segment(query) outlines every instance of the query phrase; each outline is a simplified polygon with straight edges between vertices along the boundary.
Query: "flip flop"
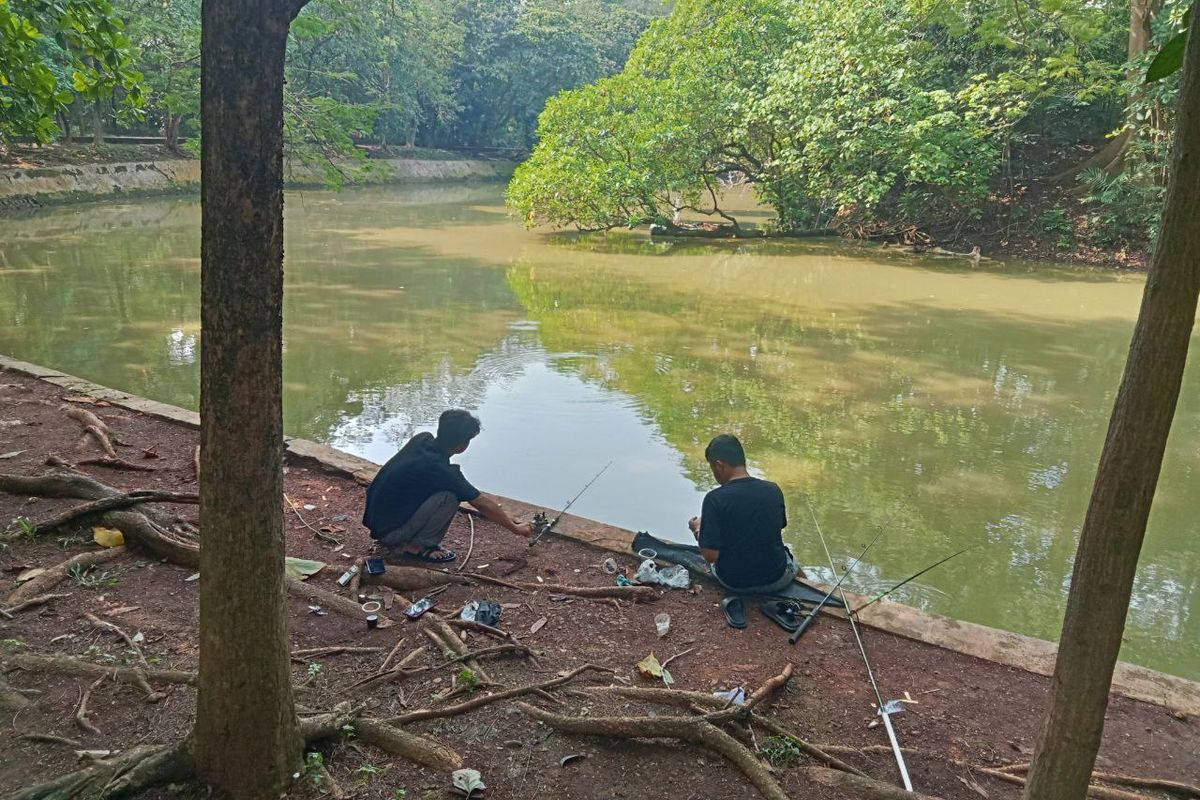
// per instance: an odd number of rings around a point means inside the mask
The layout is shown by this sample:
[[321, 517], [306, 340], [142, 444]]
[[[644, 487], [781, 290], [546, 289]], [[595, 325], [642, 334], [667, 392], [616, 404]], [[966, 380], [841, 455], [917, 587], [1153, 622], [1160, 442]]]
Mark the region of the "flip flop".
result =
[[769, 600], [760, 603], [759, 606], [762, 613], [786, 631], [792, 633], [800, 627], [805, 612], [797, 603], [790, 601]]
[[[416, 553], [404, 553], [405, 557], [415, 560], [431, 563], [446, 563], [456, 560], [456, 554], [452, 551], [438, 547], [431, 547]], [[440, 550], [443, 552], [443, 556], [434, 556], [430, 554]]]
[[736, 629], [743, 629], [747, 627], [747, 622], [745, 610], [745, 604], [743, 598], [738, 596], [727, 596], [721, 602], [721, 606], [723, 610], [727, 621], [730, 626]]

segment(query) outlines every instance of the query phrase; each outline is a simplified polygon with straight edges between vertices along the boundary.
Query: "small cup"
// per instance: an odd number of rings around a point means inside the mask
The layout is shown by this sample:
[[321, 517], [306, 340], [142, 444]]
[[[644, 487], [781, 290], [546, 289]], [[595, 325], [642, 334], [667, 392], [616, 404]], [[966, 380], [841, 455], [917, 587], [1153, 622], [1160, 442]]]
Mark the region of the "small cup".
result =
[[369, 629], [375, 629], [378, 627], [379, 617], [375, 614], [371, 614], [366, 617], [366, 624]]
[[643, 559], [656, 559], [658, 555], [657, 551], [651, 548], [643, 548], [637, 552], [638, 556]]
[[658, 637], [661, 638], [665, 636], [670, 630], [671, 618], [669, 614], [663, 613], [658, 613], [654, 619]]

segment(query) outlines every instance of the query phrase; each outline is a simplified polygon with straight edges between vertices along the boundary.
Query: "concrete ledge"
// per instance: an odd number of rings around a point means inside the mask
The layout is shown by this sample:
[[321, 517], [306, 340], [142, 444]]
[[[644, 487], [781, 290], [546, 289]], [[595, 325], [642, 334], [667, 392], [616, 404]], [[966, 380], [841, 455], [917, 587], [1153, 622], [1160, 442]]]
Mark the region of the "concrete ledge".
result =
[[[863, 624], [900, 636], [1000, 664], [1043, 675], [1052, 675], [1057, 648], [1055, 643], [918, 610], [905, 605], [883, 601], [864, 611], [859, 618]], [[38, 378], [75, 393], [101, 399], [113, 405], [194, 429], [199, 427], [199, 414], [106, 387], [64, 373], [0, 355], [0, 369]], [[1117, 663], [1112, 688], [1118, 694], [1192, 715], [1200, 715], [1200, 683], [1124, 662]], [[347, 475], [366, 486], [380, 467], [365, 459], [305, 439], [288, 438], [286, 451], [290, 459], [316, 465], [335, 473]], [[627, 530], [567, 513], [555, 530], [560, 536], [600, 549], [630, 555], [634, 533]], [[512, 499], [500, 498], [506, 507], [522, 516], [545, 509]], [[865, 602], [866, 598], [847, 593], [852, 604]]]

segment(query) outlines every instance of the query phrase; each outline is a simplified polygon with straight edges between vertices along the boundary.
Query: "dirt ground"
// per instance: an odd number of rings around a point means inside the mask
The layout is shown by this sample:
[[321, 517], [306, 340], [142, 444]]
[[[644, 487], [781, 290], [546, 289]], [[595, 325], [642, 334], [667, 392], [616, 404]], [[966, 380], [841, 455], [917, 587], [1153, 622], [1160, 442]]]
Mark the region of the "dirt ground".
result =
[[[633, 669], [649, 653], [668, 659], [678, 688], [709, 692], [743, 686], [751, 690], [792, 662], [796, 676], [770, 706], [768, 714], [811, 742], [872, 749], [843, 757], [884, 782], [899, 783], [882, 726], [873, 725], [875, 699], [846, 621], [824, 617], [793, 647], [783, 632], [752, 608], [748, 630], [728, 628], [717, 604], [722, 594], [708, 583], [689, 591], [662, 590], [658, 601], [639, 605], [480, 585], [454, 585], [437, 597], [437, 610], [450, 619], [471, 598], [504, 603], [502, 625], [535, 650], [543, 669], [540, 673], [523, 657], [508, 654], [482, 662], [494, 682], [510, 687], [545, 681], [558, 672], [592, 662], [616, 671], [577, 678], [567, 689], [615, 682], [653, 686]], [[1021, 788], [977, 771], [1029, 759], [1048, 679], [868, 629], [865, 641], [884, 699], [909, 696], [916, 702], [894, 720], [918, 791], [947, 798], [1018, 798]], [[512, 703], [500, 702], [463, 715], [414, 723], [409, 729], [447, 743], [484, 776], [487, 798], [743, 798], [757, 795], [740, 772], [712, 753], [671, 741], [627, 741], [559, 734], [527, 718]], [[85, 620], [88, 611], [133, 635], [155, 669], [196, 669], [197, 584], [190, 571], [133, 553], [59, 584], [71, 596], [0, 620], [0, 659], [16, 652], [71, 656], [102, 664], [136, 664], [128, 645]], [[89, 719], [101, 733], [82, 731], [73, 717], [91, 678], [66, 679], [12, 669], [7, 676], [10, 686], [29, 691], [34, 704], [0, 718], [0, 796], [77, 767], [76, 747], [21, 738], [29, 734], [52, 734], [79, 742], [79, 750], [174, 742], [186, 734], [193, 720], [194, 689], [176, 686], [162, 702], [150, 703], [130, 685], [103, 681], [92, 690]], [[294, 650], [340, 645], [379, 648], [375, 652], [293, 659], [298, 703], [323, 711], [352, 696], [379, 717], [432, 706], [462, 668], [429, 651], [413, 664], [433, 669], [355, 696], [348, 685], [372, 673], [399, 640], [401, 655], [429, 642], [393, 607], [391, 628], [368, 630], [363, 621], [335, 614], [315, 616], [305, 601], [292, 597], [290, 625]], [[350, 560], [367, 552], [371, 540], [359, 525], [364, 489], [346, 477], [294, 462], [287, 466], [286, 493], [299, 511], [284, 507], [288, 554], [328, 563], [309, 582], [330, 590]], [[1099, 769], [1190, 782], [1200, 775], [1200, 723], [1166, 709], [1122, 698], [1112, 698]], [[553, 536], [532, 548], [496, 527], [460, 513], [446, 541], [463, 559], [475, 531], [468, 569], [518, 581], [594, 586], [613, 584], [600, 565], [610, 554]], [[74, 462], [99, 453], [76, 449], [80, 431], [61, 411], [62, 389], [0, 371], [0, 473], [40, 475], [50, 454]], [[123, 458], [154, 467], [154, 472], [125, 472], [92, 465], [79, 469], [114, 487], [195, 491], [195, 431], [112, 407], [87, 405], [132, 447], [119, 448]], [[323, 762], [347, 794], [361, 798], [451, 798], [449, 776], [421, 769], [354, 740], [322, 749]], [[30, 539], [18, 531], [0, 551], [0, 596], [8, 595], [25, 569], [51, 566], [94, 546], [89, 522]], [[852, 796], [808, 785], [798, 768], [815, 764], [755, 730], [753, 742], [776, 758], [777, 777], [790, 797]], [[597, 700], [559, 691], [561, 706], [533, 701], [557, 712], [590, 715], [679, 714], [635, 701]], [[0, 527], [19, 518], [42, 520], [80, 501], [0, 495]], [[154, 790], [152, 797], [208, 797], [206, 790], [191, 786]], [[289, 797], [321, 796], [303, 775]], [[670, 613], [670, 633], [658, 639], [653, 617]], [[196, 506], [172, 506], [181, 517], [195, 521]], [[632, 554], [616, 558], [631, 574], [637, 562]], [[343, 541], [341, 547], [317, 536], [313, 529]], [[472, 650], [492, 643], [472, 634]]]

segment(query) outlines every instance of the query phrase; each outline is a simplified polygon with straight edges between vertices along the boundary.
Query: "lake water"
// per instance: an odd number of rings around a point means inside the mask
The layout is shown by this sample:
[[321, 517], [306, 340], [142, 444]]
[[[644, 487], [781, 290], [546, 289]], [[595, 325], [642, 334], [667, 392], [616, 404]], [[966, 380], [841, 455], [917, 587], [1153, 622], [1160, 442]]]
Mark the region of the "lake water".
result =
[[[617, 462], [572, 509], [583, 515], [677, 539], [712, 483], [701, 453], [711, 435], [731, 431], [742, 437], [755, 471], [781, 484], [788, 498], [791, 540], [803, 562], [824, 578], [830, 571], [812, 527], [817, 517], [841, 568], [881, 526], [885, 531], [847, 585], [864, 592], [891, 585], [964, 545], [981, 545], [893, 594], [899, 600], [952, 616], [1045, 638], [1057, 637], [1076, 541], [1143, 286], [1141, 276], [1049, 265], [918, 259], [841, 241], [655, 244], [630, 233], [588, 237], [525, 232], [505, 215], [498, 187], [439, 186], [288, 194], [285, 332], [286, 430], [381, 462], [448, 406], [468, 407], [483, 419], [484, 433], [461, 458], [466, 473], [481, 489], [559, 508], [610, 459]], [[174, 199], [71, 207], [0, 223], [0, 351], [150, 397], [194, 409], [198, 403], [199, 207], [194, 199]], [[1200, 680], [1200, 540], [1193, 493], [1200, 459], [1200, 405], [1194, 373], [1186, 383], [1136, 583], [1123, 658]]]

